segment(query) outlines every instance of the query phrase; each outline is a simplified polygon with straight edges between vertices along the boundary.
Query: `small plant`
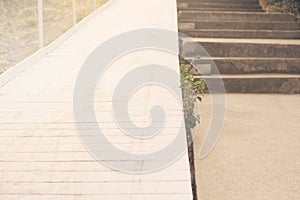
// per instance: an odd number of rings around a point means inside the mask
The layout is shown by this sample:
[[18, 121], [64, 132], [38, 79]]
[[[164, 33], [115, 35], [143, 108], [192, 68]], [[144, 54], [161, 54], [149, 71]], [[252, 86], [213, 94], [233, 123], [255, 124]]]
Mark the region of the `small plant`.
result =
[[195, 68], [194, 64], [194, 60], [190, 63], [186, 62], [185, 60], [181, 58], [180, 67], [181, 81], [181, 85], [183, 100], [183, 107], [186, 126], [191, 129], [195, 127], [199, 122], [200, 124], [200, 117], [199, 115], [195, 113], [195, 103], [197, 102], [201, 102], [204, 94], [204, 90], [206, 86], [204, 81], [203, 79], [197, 80], [196, 79], [192, 72]]
[[25, 16], [27, 17], [23, 18], [27, 25], [27, 26], [32, 27], [37, 27], [38, 23], [38, 20], [36, 16]]
[[300, 13], [300, 0], [260, 0], [260, 3], [265, 10], [269, 12], [276, 12], [289, 13], [297, 15]]

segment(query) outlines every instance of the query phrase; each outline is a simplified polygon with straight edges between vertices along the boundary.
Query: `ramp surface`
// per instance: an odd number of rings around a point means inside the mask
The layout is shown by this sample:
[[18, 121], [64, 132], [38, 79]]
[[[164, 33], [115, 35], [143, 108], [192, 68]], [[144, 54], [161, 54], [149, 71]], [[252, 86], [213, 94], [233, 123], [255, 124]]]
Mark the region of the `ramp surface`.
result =
[[[13, 199], [44, 199], [84, 200], [103, 199], [130, 199], [134, 200], [143, 199], [192, 199], [188, 155], [186, 153], [169, 166], [153, 173], [141, 174], [129, 174], [112, 169], [97, 161], [84, 147], [78, 135], [73, 114], [73, 92], [77, 76], [82, 65], [89, 55], [99, 44], [120, 33], [140, 28], [160, 28], [177, 31], [177, 19], [176, 2], [172, 0], [112, 0], [83, 26], [57, 48], [46, 56], [42, 57], [34, 64], [0, 88], [0, 172], [0, 199], [6, 200]], [[156, 151], [171, 140], [176, 132], [175, 128], [180, 128], [183, 116], [180, 108], [169, 100], [165, 92], [151, 86], [142, 88], [134, 102], [130, 104], [132, 110], [135, 110], [133, 121], [138, 124], [138, 122], [149, 123], [149, 106], [161, 102], [166, 105], [178, 107], [173, 110], [172, 121], [167, 128], [170, 134], [154, 137], [149, 143], [120, 134], [116, 125], [114, 125], [108, 107], [113, 103], [111, 99], [113, 83], [134, 66], [152, 61], [158, 64], [168, 65], [176, 71], [178, 67], [178, 60], [164, 52], [159, 53], [148, 50], [141, 53], [130, 54], [127, 58], [123, 58], [112, 64], [110, 71], [111, 75], [104, 76], [108, 83], [102, 85], [95, 95], [95, 108], [97, 117], [108, 121], [105, 128], [105, 132], [110, 141], [125, 151], [136, 153], [143, 153], [147, 151]], [[186, 145], [186, 141], [182, 139], [182, 144]], [[92, 135], [96, 130], [90, 130]], [[144, 163], [138, 163], [142, 168]], [[85, 121], [84, 123], [96, 123]]]

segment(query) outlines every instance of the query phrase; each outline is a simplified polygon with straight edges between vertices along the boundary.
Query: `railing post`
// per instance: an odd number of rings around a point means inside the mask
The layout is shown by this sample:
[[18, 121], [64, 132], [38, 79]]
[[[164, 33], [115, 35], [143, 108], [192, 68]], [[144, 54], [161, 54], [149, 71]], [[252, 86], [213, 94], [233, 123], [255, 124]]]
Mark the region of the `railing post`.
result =
[[77, 15], [76, 0], [72, 0], [72, 6], [73, 20], [73, 24], [74, 26], [77, 22], [77, 18], [76, 20]]
[[43, 27], [43, 0], [38, 0], [38, 25], [39, 41], [39, 47], [40, 49], [43, 48], [44, 44]]

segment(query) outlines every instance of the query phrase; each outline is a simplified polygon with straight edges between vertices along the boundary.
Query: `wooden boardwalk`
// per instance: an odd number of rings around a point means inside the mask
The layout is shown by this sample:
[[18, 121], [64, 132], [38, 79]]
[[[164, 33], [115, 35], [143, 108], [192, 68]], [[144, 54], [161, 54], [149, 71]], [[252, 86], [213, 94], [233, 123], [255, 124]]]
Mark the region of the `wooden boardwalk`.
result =
[[[75, 82], [80, 69], [84, 61], [97, 46], [111, 37], [120, 33], [135, 29], [148, 27], [161, 28], [177, 31], [177, 19], [176, 2], [172, 0], [112, 0], [104, 9], [98, 10], [95, 16], [58, 47], [46, 56], [40, 58], [31, 66], [0, 88], [0, 199], [7, 200], [13, 199], [32, 200], [39, 199], [43, 200], [54, 199], [72, 200], [115, 199], [130, 199], [134, 200], [143, 199], [168, 199], [177, 200], [192, 199], [192, 195], [188, 157], [187, 153], [168, 167], [153, 173], [141, 174], [130, 174], [111, 169], [96, 160], [84, 147], [77, 133], [73, 110], [73, 95]], [[124, 150], [141, 153], [149, 150], [155, 151], [171, 139], [174, 135], [160, 139], [159, 136], [148, 143], [122, 135], [114, 135], [118, 129], [115, 125], [111, 124], [105, 128], [110, 140]], [[178, 60], [163, 53], [147, 52], [142, 53], [117, 62], [112, 65], [111, 73], [121, 75], [130, 69], [131, 63], [140, 64], [153, 59], [157, 62], [166, 63], [176, 71], [178, 66]], [[158, 100], [162, 100], [164, 104], [168, 104], [163, 91], [159, 92], [147, 87], [141, 92], [137, 101], [132, 108], [145, 113], [147, 107]], [[111, 88], [109, 84], [105, 85], [95, 97], [97, 115], [104, 117], [105, 107], [113, 102], [109, 98]], [[169, 128], [181, 126], [182, 115], [181, 108], [178, 107], [173, 117], [173, 121]], [[115, 81], [116, 76], [105, 76], [110, 81]], [[140, 117], [149, 117], [149, 115], [140, 115]], [[181, 144], [185, 145], [187, 141], [183, 140]], [[5, 78], [5, 72], [0, 78]], [[138, 118], [133, 122], [139, 122]]]

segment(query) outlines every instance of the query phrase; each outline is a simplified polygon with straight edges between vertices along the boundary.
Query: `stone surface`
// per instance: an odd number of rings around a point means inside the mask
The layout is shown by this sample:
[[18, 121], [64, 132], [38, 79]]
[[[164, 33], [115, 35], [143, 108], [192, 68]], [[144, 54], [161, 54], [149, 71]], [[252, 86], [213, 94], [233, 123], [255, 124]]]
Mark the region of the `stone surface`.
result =
[[210, 200], [222, 199], [227, 200], [279, 199], [294, 200], [300, 199], [300, 172], [299, 168], [300, 160], [299, 154], [300, 150], [300, 136], [299, 132], [300, 110], [300, 95], [240, 94], [227, 94], [226, 103], [226, 116], [223, 131], [219, 141], [209, 156], [202, 160], [199, 159], [199, 152], [204, 136], [207, 132], [211, 119], [211, 105], [210, 98], [207, 94], [200, 106], [201, 122], [195, 142], [195, 153], [196, 171], [198, 194], [199, 199]]
[[[178, 3], [179, 17], [179, 31], [188, 37], [192, 37], [192, 39], [182, 39], [182, 51], [189, 61], [196, 57], [200, 57], [200, 61], [194, 62], [198, 67], [208, 64], [212, 66], [217, 66], [218, 70], [212, 70], [211, 75], [221, 73], [222, 77], [207, 76], [207, 73], [201, 75], [206, 75], [206, 82], [214, 84], [221, 78], [223, 79], [226, 91], [230, 93], [300, 93], [299, 65], [300, 51], [300, 36], [299, 25], [296, 21], [294, 16], [289, 14], [275, 13], [255, 12], [256, 9], [261, 9], [258, 1], [219, 0], [212, 2], [205, 0], [194, 1], [190, 0]], [[208, 54], [198, 55], [202, 50], [194, 43], [197, 43], [203, 47]], [[194, 71], [194, 75], [200, 75], [198, 71]], [[209, 54], [212, 58], [207, 58]]]
[[[204, 64], [214, 62], [218, 67], [219, 72], [222, 74], [242, 74], [273, 73], [273, 74], [277, 73], [296, 74], [300, 74], [300, 59], [296, 58], [255, 58], [223, 57], [213, 57], [210, 59], [202, 59], [194, 63]], [[200, 75], [200, 74], [196, 72], [195, 75]], [[217, 71], [213, 71], [212, 73], [217, 73]]]
[[195, 37], [200, 38], [198, 37], [207, 38], [256, 38], [277, 39], [299, 39], [300, 37], [300, 30], [231, 30], [225, 29], [227, 30], [221, 29], [185, 29], [180, 31], [183, 33], [191, 37]]
[[[264, 21], [260, 22], [254, 21], [234, 21], [236, 22], [230, 21], [226, 21], [220, 20], [216, 21], [206, 20], [196, 20], [190, 19], [192, 20], [182, 20], [178, 25], [182, 25], [186, 23], [192, 24], [186, 28], [207, 29], [224, 29], [245, 30], [299, 30], [299, 24], [295, 22], [278, 22], [274, 21], [268, 22]], [[183, 29], [185, 28], [183, 27], [179, 27]]]
[[264, 58], [300, 58], [300, 40], [267, 40], [236, 39], [213, 39], [197, 38], [193, 40], [185, 42], [183, 45], [185, 51], [185, 55], [190, 56], [195, 56], [197, 46], [194, 45], [194, 42], [198, 42], [212, 57], [241, 57]]
[[[216, 85], [220, 83], [220, 78], [222, 78], [225, 87], [226, 93], [271, 93], [294, 94], [300, 94], [300, 75], [280, 74], [260, 74], [242, 75], [238, 75], [221, 75], [220, 77], [208, 76], [204, 76], [206, 83], [212, 85]], [[221, 92], [217, 90], [210, 90], [209, 93]]]
[[[215, 0], [213, 3], [218, 3], [231, 4], [236, 4], [234, 3], [243, 4], [253, 4], [257, 5], [259, 2], [259, 0]], [[177, 0], [180, 2], [187, 2], [192, 4], [207, 3], [212, 3], [210, 0]]]
[[[230, 1], [210, 2], [202, 1], [193, 1], [179, 2], [178, 7], [179, 11], [180, 31], [185, 34], [192, 37], [213, 38], [265, 38], [296, 39], [300, 38], [299, 24], [297, 24], [294, 16], [289, 14], [277, 13], [264, 13], [258, 2], [254, 1], [250, 4], [240, 1]], [[185, 22], [191, 23], [187, 26], [181, 24]], [[192, 22], [195, 25], [191, 25]]]
[[179, 0], [178, 4], [178, 8], [183, 9], [193, 9], [206, 8], [210, 8], [215, 9], [213, 8], [228, 9], [249, 9], [260, 10], [261, 8], [260, 6], [256, 4], [252, 4], [236, 3], [216, 3], [212, 2], [208, 3], [198, 2], [180, 2]]
[[274, 21], [275, 18], [277, 22], [278, 21], [284, 21], [291, 22], [295, 21], [295, 17], [294, 16], [290, 14], [272, 13], [266, 13], [256, 12], [258, 13], [250, 12], [239, 12], [231, 11], [233, 12], [227, 11], [180, 11], [179, 14], [179, 20], [186, 20], [190, 19], [199, 20], [233, 20], [238, 21], [242, 20], [255, 21]]

